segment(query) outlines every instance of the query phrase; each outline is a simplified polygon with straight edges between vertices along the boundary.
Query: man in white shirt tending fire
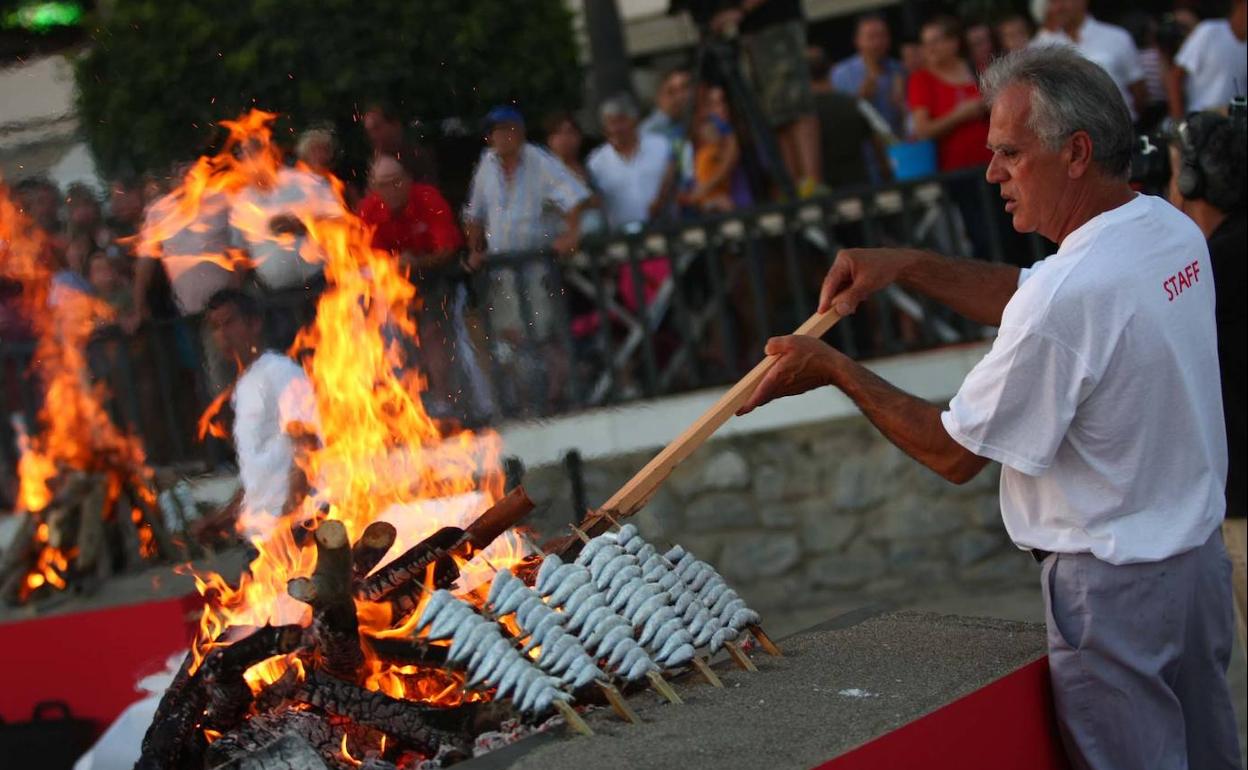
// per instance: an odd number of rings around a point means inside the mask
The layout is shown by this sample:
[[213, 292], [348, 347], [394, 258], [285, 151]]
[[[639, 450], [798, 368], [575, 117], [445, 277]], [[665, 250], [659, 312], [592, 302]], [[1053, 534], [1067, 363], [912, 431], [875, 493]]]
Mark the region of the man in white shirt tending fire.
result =
[[999, 184], [1016, 231], [1039, 233], [1060, 245], [1056, 253], [1028, 270], [901, 249], [842, 250], [824, 282], [820, 306], [845, 316], [872, 293], [894, 283], [927, 295], [975, 321], [1000, 328], [987, 356], [971, 371], [946, 410], [902, 392], [820, 341], [800, 336], [773, 339], [766, 352], [779, 358], [741, 413], [773, 399], [831, 384], [845, 392], [883, 434], [903, 450], [950, 481], [966, 483], [992, 459], [1002, 463], [1000, 498], [1004, 525], [1015, 543], [1041, 560], [1051, 674], [1059, 726], [1076, 768], [1236, 768], [1239, 760], [1236, 724], [1226, 678], [1233, 633], [1229, 565], [1220, 535], [1227, 464], [1216, 342], [1213, 275], [1201, 232], [1163, 200], [1133, 193], [1127, 183], [1133, 135], [1127, 106], [1107, 73], [1068, 47], [1027, 48], [997, 61], [984, 75], [984, 92], [992, 104], [988, 182]]
[[[312, 384], [301, 367], [287, 355], [263, 347], [263, 317], [254, 299], [238, 290], [224, 289], [213, 295], [206, 305], [205, 318], [220, 349], [238, 365], [239, 375], [230, 398], [233, 414], [233, 434], [238, 461], [242, 496], [237, 522], [238, 533], [248, 537], [267, 534], [276, 519], [296, 507], [308, 493], [308, 482], [297, 460], [298, 454], [316, 446], [318, 422]], [[228, 525], [234, 521], [215, 522]]]

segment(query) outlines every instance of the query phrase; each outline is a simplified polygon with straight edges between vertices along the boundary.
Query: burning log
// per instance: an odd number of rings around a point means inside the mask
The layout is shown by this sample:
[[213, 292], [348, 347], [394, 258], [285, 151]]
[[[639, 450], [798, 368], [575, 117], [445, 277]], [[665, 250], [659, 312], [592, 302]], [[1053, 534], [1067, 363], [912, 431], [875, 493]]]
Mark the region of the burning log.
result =
[[366, 637], [366, 642], [380, 659], [401, 666], [413, 665], [446, 668], [448, 647], [444, 645], [432, 645], [418, 640], [407, 638], [377, 637]]
[[464, 530], [454, 527], [443, 527], [382, 567], [357, 585], [355, 592], [356, 597], [370, 601], [379, 601], [385, 599], [387, 595], [403, 587], [413, 580], [420, 580], [427, 568], [441, 557], [460, 546], [465, 536]]
[[412, 581], [421, 579], [426, 569], [440, 558], [455, 551], [485, 548], [503, 532], [516, 524], [531, 512], [534, 506], [522, 487], [518, 487], [498, 501], [463, 530], [455, 527], [444, 527], [380, 568], [367, 578], [358, 583], [355, 592], [357, 598], [369, 601], [381, 601], [393, 592]]
[[339, 521], [323, 521], [314, 534], [318, 557], [312, 578], [295, 578], [288, 582], [288, 592], [292, 597], [313, 606], [313, 630], [330, 673], [344, 679], [353, 679], [364, 660], [360, 644], [356, 609], [351, 591], [352, 581], [352, 551], [345, 526]]
[[[208, 749], [206, 766], [219, 770], [230, 769], [290, 768], [292, 770], [327, 768], [322, 758], [336, 754], [347, 731], [348, 725], [334, 724], [322, 714], [304, 710], [287, 709], [278, 713], [263, 713], [250, 718], [242, 728], [226, 734], [214, 741]], [[252, 758], [260, 761], [253, 764]]]
[[149, 504], [143, 490], [132, 487], [131, 492], [132, 499], [140, 512], [143, 520], [148, 526], [159, 557], [166, 561], [181, 561], [186, 559], [187, 555], [184, 549], [177, 546], [170, 535], [159, 506]]
[[[271, 743], [253, 748], [239, 748], [231, 753], [234, 759], [224, 764], [214, 764], [214, 770], [330, 770], [313, 744], [292, 728]], [[223, 739], [219, 743], [225, 743], [220, 751], [234, 748], [237, 742], [225, 742], [229, 739]]]
[[86, 578], [89, 584], [106, 578], [113, 572], [107, 544], [103, 514], [105, 507], [108, 503], [108, 491], [106, 479], [96, 476], [91, 481], [91, 486], [81, 504], [77, 542], [78, 551], [75, 560], [75, 566], [79, 576]]
[[244, 639], [222, 649], [213, 651], [205, 662], [204, 680], [208, 696], [208, 703], [204, 717], [205, 726], [222, 732], [231, 729], [241, 721], [252, 701], [252, 693], [243, 676], [246, 670], [256, 663], [278, 655], [290, 653], [298, 647], [302, 637], [302, 628], [296, 625], [263, 627]]
[[36, 533], [39, 521], [34, 514], [25, 514], [8, 548], [0, 561], [0, 598], [7, 603], [16, 602], [27, 575], [33, 566], [37, 557], [38, 547], [36, 540]]
[[[247, 638], [226, 646], [215, 648], [205, 657], [201, 666], [193, 672], [194, 655], [189, 653], [159, 703], [156, 712], [143, 740], [141, 755], [134, 770], [157, 770], [174, 767], [195, 767], [204, 749], [202, 733], [199, 729], [213, 695], [210, 685], [224, 683], [233, 679], [236, 671], [239, 679], [247, 668], [270, 657], [292, 651], [303, 631], [297, 626], [265, 627]], [[223, 713], [235, 706], [225, 700], [237, 696], [237, 692], [218, 694], [217, 707]], [[219, 638], [224, 639], [233, 630], [227, 629]]]
[[353, 575], [356, 580], [363, 580], [381, 560], [393, 545], [397, 535], [397, 530], [392, 524], [382, 521], [375, 521], [366, 528], [360, 538], [354, 546], [352, 553]]
[[466, 757], [472, 754], [462, 729], [455, 731], [433, 726], [430, 721], [439, 717], [446, 719], [448, 710], [423, 706], [413, 702], [401, 700], [342, 681], [319, 671], [312, 671], [291, 698], [380, 731], [430, 755], [437, 754], [440, 747], [453, 746]]

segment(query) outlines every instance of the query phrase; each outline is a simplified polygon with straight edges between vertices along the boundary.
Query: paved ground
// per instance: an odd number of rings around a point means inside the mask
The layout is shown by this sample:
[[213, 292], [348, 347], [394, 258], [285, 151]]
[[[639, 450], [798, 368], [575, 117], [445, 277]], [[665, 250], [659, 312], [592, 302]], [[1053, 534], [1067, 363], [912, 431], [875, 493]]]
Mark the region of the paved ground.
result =
[[[881, 603], [881, 607], [974, 617], [988, 617], [1042, 624], [1044, 620], [1044, 612], [1039, 584], [1033, 589], [1013, 588], [1001, 591], [967, 592], [935, 592], [921, 596], [888, 600]], [[1241, 764], [1248, 765], [1248, 662], [1237, 638], [1228, 675], [1233, 701], [1236, 705], [1240, 736]], [[775, 627], [777, 633], [786, 634], [814, 625], [831, 616], [854, 609], [852, 606], [840, 605], [832, 607], [810, 608], [801, 612], [767, 619], [768, 628]]]
[[1044, 652], [1043, 630], [1039, 625], [983, 618], [968, 618], [918, 613], [894, 613], [796, 635], [784, 641], [785, 658], [754, 656], [760, 672], [750, 674], [724, 665], [719, 667], [726, 688], [717, 690], [696, 679], [677, 683], [685, 706], [669, 706], [647, 691], [630, 698], [645, 724], [625, 725], [603, 710], [589, 717], [595, 736], [570, 738], [561, 732], [540, 736], [461, 765], [466, 770], [549, 770], [713, 767], [726, 770], [767, 768], [805, 770], [909, 722], [1020, 667]]

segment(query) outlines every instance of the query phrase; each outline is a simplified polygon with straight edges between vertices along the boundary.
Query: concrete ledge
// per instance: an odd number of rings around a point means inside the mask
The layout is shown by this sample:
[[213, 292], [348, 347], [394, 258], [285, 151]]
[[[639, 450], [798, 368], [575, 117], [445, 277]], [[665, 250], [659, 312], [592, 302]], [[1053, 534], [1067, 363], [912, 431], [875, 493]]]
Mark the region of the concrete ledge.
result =
[[[506, 453], [520, 457], [531, 468], [557, 463], [568, 449], [579, 449], [586, 459], [610, 457], [665, 445], [718, 399], [728, 388], [715, 388], [616, 407], [604, 408], [547, 420], [510, 423], [500, 429]], [[935, 401], [950, 399], [970, 369], [984, 356], [990, 346], [989, 342], [954, 346], [870, 361], [868, 368], [895, 385], [919, 397]], [[837, 390], [827, 388], [771, 404], [746, 417], [729, 420], [716, 434], [716, 438], [764, 432], [858, 415], [853, 403]]]

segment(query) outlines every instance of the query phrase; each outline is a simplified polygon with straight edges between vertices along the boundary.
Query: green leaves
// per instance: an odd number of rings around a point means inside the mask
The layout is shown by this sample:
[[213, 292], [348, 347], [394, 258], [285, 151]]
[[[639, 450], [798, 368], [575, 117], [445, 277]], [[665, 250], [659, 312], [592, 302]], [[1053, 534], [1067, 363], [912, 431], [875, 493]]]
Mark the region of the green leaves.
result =
[[405, 117], [435, 125], [446, 117], [460, 117], [473, 126], [494, 103], [515, 100], [535, 124], [546, 111], [577, 106], [582, 80], [570, 15], [563, 0], [384, 0], [363, 4], [342, 0], [255, 0], [241, 3], [222, 0], [115, 0], [93, 35], [92, 47], [80, 60], [76, 71], [83, 129], [105, 173], [158, 171], [207, 151], [220, 134], [214, 127], [217, 120], [234, 117], [253, 105], [284, 114], [295, 129], [320, 121], [335, 124], [348, 157], [363, 157], [363, 136], [354, 115], [373, 100], [393, 103]]

